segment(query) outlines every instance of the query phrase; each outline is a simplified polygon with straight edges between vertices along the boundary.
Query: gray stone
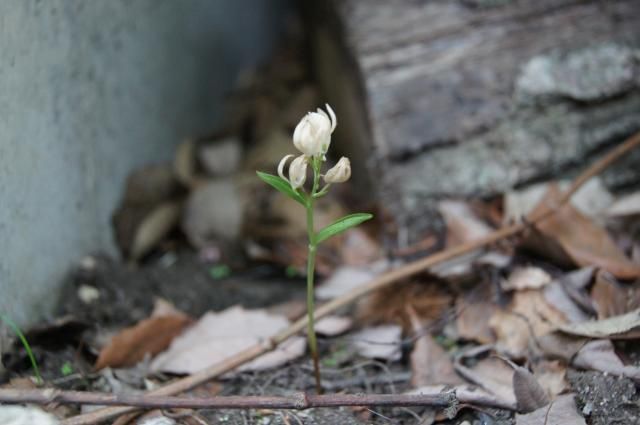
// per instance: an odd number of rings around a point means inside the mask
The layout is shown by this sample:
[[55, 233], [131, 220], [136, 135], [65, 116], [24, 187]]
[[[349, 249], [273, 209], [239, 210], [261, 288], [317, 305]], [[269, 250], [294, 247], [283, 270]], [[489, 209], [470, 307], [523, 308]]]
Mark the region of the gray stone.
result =
[[191, 243], [196, 247], [204, 247], [209, 241], [232, 241], [237, 239], [240, 235], [244, 214], [243, 202], [236, 184], [232, 179], [222, 179], [209, 182], [192, 191], [187, 201], [182, 219], [182, 228]]
[[242, 154], [242, 148], [241, 141], [235, 137], [230, 137], [222, 139], [204, 143], [198, 148], [198, 158], [200, 163], [208, 175], [214, 177], [218, 177], [229, 176], [238, 170]]

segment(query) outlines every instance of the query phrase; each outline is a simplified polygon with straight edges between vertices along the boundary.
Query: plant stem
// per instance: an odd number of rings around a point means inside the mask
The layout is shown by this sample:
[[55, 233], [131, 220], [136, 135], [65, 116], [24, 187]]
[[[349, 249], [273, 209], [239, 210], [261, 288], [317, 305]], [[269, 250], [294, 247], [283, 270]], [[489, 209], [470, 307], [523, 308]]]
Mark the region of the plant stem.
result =
[[307, 331], [309, 347], [313, 361], [317, 393], [322, 394], [319, 365], [319, 358], [317, 346], [317, 340], [315, 332], [314, 309], [315, 311], [314, 300], [314, 284], [315, 262], [317, 247], [315, 234], [314, 217], [314, 210], [315, 196], [318, 188], [319, 178], [319, 162], [314, 158], [312, 164], [314, 175], [313, 184], [311, 194], [308, 198], [306, 207], [307, 217], [307, 230], [309, 243], [308, 250], [307, 273], [307, 310], [308, 318]]
[[0, 321], [4, 322], [15, 334], [19, 339], [24, 347], [31, 364], [33, 370], [36, 378], [36, 382], [39, 386], [44, 382], [40, 374], [38, 364], [32, 351], [31, 347], [26, 338], [18, 326], [8, 317], [3, 314], [0, 314]]

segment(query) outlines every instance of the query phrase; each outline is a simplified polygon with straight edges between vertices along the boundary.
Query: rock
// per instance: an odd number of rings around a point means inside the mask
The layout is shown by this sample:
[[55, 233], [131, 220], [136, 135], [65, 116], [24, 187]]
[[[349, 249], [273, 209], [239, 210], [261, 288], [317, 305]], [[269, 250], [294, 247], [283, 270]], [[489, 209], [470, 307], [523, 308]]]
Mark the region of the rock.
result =
[[182, 228], [191, 243], [196, 247], [200, 248], [205, 246], [210, 239], [221, 239], [231, 241], [239, 238], [243, 221], [244, 209], [240, 194], [235, 182], [231, 179], [223, 179], [209, 182], [193, 190], [187, 201], [182, 219]]
[[170, 165], [160, 164], [162, 165], [150, 165], [134, 170], [127, 179], [126, 187], [123, 202], [125, 205], [156, 204], [173, 197], [180, 191], [180, 186]]
[[113, 215], [112, 219], [116, 242], [124, 257], [135, 260], [140, 259], [151, 250], [176, 226], [181, 207], [184, 189], [175, 176], [171, 165], [151, 165], [136, 170], [129, 176], [123, 199]]
[[242, 145], [240, 140], [235, 137], [230, 137], [212, 142], [202, 143], [199, 147], [197, 153], [198, 159], [204, 170], [210, 177], [222, 177], [230, 175], [237, 171], [240, 164], [242, 153]]

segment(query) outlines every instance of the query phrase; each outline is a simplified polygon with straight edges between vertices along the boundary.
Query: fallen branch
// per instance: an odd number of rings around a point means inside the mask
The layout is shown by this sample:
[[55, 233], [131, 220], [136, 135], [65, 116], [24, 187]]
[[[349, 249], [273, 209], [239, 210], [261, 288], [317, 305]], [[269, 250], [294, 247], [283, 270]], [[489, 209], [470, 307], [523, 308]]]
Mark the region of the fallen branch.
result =
[[29, 403], [45, 405], [50, 403], [69, 404], [124, 406], [143, 408], [159, 408], [163, 409], [176, 408], [203, 409], [290, 409], [301, 410], [318, 407], [361, 406], [425, 406], [442, 408], [453, 407], [457, 402], [455, 392], [445, 392], [438, 394], [413, 395], [409, 394], [335, 394], [319, 395], [300, 392], [287, 396], [217, 396], [205, 398], [198, 398], [148, 395], [119, 395], [113, 394], [54, 390], [56, 389], [32, 390], [0, 389], [0, 402], [7, 403]]
[[[397, 268], [378, 277], [367, 284], [357, 288], [344, 295], [325, 304], [316, 309], [314, 316], [318, 319], [336, 310], [353, 302], [367, 294], [424, 271], [437, 264], [490, 245], [508, 237], [516, 235], [553, 214], [557, 208], [567, 202], [582, 185], [592, 177], [600, 173], [618, 159], [640, 144], [640, 132], [628, 139], [590, 167], [578, 177], [563, 195], [557, 207], [535, 217], [529, 217], [527, 222], [509, 225], [495, 231], [483, 238], [454, 247]], [[187, 391], [246, 363], [272, 350], [279, 344], [307, 328], [306, 317], [294, 322], [290, 327], [263, 343], [255, 345], [233, 357], [202, 371], [171, 383], [150, 392], [149, 395], [171, 395]], [[88, 425], [102, 422], [134, 410], [134, 407], [105, 408], [64, 420], [61, 425]]]

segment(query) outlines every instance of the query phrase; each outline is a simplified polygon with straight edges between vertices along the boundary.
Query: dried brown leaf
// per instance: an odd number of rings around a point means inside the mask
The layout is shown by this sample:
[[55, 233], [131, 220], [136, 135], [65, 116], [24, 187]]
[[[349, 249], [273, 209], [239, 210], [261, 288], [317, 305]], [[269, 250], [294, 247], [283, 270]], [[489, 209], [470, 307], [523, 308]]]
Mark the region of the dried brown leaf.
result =
[[413, 387], [419, 387], [438, 384], [451, 384], [455, 385], [463, 383], [463, 380], [455, 373], [452, 360], [447, 353], [434, 339], [429, 333], [425, 332], [424, 327], [417, 315], [411, 308], [408, 308], [408, 314], [411, 321], [414, 333], [419, 336], [415, 341], [413, 350], [410, 357], [411, 368], [412, 374], [411, 383]]
[[478, 239], [487, 235], [492, 231], [491, 227], [477, 217], [465, 202], [450, 200], [439, 202], [438, 208], [444, 219], [447, 225], [447, 246], [452, 246]]
[[401, 345], [402, 327], [395, 325], [384, 325], [380, 326], [365, 328], [353, 335], [352, 340], [355, 350], [363, 357], [393, 361], [398, 361], [401, 357]]
[[585, 268], [566, 274], [560, 278], [555, 280], [545, 287], [544, 292], [545, 300], [551, 305], [565, 316], [569, 322], [581, 322], [589, 319], [595, 312], [593, 308], [593, 303], [585, 289], [592, 279], [594, 268]]
[[598, 319], [602, 319], [623, 314], [640, 307], [640, 294], [635, 287], [627, 285], [622, 285], [609, 273], [601, 269], [596, 275], [595, 282], [591, 290], [591, 296], [594, 302], [598, 315]]
[[603, 338], [622, 339], [637, 338], [640, 334], [640, 308], [628, 313], [599, 320], [568, 324], [558, 326], [559, 330], [567, 334], [592, 338]]
[[566, 379], [566, 363], [558, 360], [541, 360], [532, 364], [533, 373], [541, 387], [544, 389], [545, 393], [553, 399], [558, 395], [565, 392], [570, 387]]
[[489, 324], [490, 319], [498, 309], [498, 305], [492, 300], [496, 299], [496, 286], [487, 280], [477, 285], [471, 290], [463, 292], [456, 300], [456, 329], [458, 337], [471, 341], [476, 341], [482, 344], [491, 344], [495, 342], [496, 338]]
[[598, 371], [618, 376], [623, 376], [631, 379], [640, 384], [640, 367], [624, 365], [615, 352], [615, 348], [610, 340], [596, 340], [586, 343], [574, 358], [572, 363], [574, 367], [585, 369]]
[[615, 201], [607, 211], [607, 216], [612, 217], [623, 217], [636, 215], [640, 215], [640, 192], [635, 192], [619, 199]]
[[513, 270], [502, 286], [504, 290], [510, 290], [539, 289], [550, 283], [552, 279], [548, 273], [542, 269], [537, 267], [521, 267]]
[[106, 367], [120, 367], [131, 366], [144, 359], [146, 354], [155, 355], [166, 349], [174, 338], [193, 322], [186, 314], [177, 311], [171, 312], [165, 311], [164, 314], [156, 315], [141, 321], [137, 324], [121, 331], [111, 339], [110, 343], [102, 349], [96, 362], [95, 369], [99, 370]]
[[181, 202], [166, 202], [159, 205], [152, 210], [137, 227], [129, 253], [129, 257], [134, 260], [140, 259], [157, 245], [162, 239], [166, 237], [169, 233], [178, 223], [181, 210]]
[[342, 259], [342, 263], [346, 265], [359, 266], [366, 266], [382, 258], [382, 250], [379, 243], [361, 228], [357, 227], [344, 234], [340, 248]]
[[516, 425], [586, 425], [585, 419], [578, 411], [575, 402], [573, 394], [567, 394], [559, 397], [548, 406], [542, 407], [532, 413], [516, 415]]
[[[263, 310], [247, 310], [236, 306], [217, 313], [211, 312], [204, 315], [198, 322], [172, 342], [169, 349], [155, 358], [151, 366], [153, 370], [174, 373], [194, 373], [225, 360], [246, 349], [274, 335], [288, 326], [289, 322], [285, 317], [269, 314]], [[296, 337], [289, 340], [273, 351], [264, 355], [242, 366], [239, 370], [260, 370], [278, 366], [303, 354], [305, 347], [304, 337]]]
[[537, 345], [545, 356], [552, 359], [560, 359], [568, 363], [578, 351], [585, 345], [588, 340], [585, 338], [568, 335], [557, 332], [553, 332], [539, 337], [537, 341]]
[[497, 337], [497, 345], [500, 350], [508, 353], [510, 357], [521, 358], [525, 355], [530, 339], [536, 339], [554, 329], [554, 325], [558, 325], [566, 322], [566, 318], [559, 312], [547, 303], [541, 291], [525, 290], [514, 293], [511, 304], [507, 310], [498, 310], [491, 318], [489, 323]]
[[444, 392], [448, 392], [455, 393], [455, 398], [459, 403], [482, 406], [491, 406], [504, 409], [515, 409], [515, 401], [511, 402], [506, 401], [483, 389], [477, 386], [464, 384], [453, 387], [446, 385], [438, 385], [424, 386], [408, 392], [408, 394], [433, 395], [440, 395]]
[[[513, 369], [502, 360], [496, 357], [480, 358], [488, 353], [493, 348], [489, 346], [481, 346], [469, 350], [458, 357], [454, 364], [455, 369], [462, 377], [476, 385], [477, 385], [493, 394], [504, 403], [516, 407], [516, 399], [513, 387], [513, 377], [514, 373]], [[473, 366], [465, 365], [464, 360], [473, 360]]]
[[434, 320], [440, 318], [452, 303], [452, 296], [436, 282], [429, 280], [424, 281], [418, 280], [411, 280], [401, 284], [381, 289], [374, 293], [358, 306], [357, 316], [360, 321], [368, 324], [391, 323], [397, 323], [402, 325], [405, 331], [410, 332], [411, 328], [410, 320], [407, 316], [407, 307], [411, 306], [422, 320]]
[[632, 279], [640, 276], [640, 267], [629, 260], [619, 249], [606, 231], [592, 220], [568, 203], [558, 208], [561, 194], [556, 185], [551, 185], [543, 200], [537, 206], [532, 213], [534, 217], [547, 211], [555, 209], [555, 213], [536, 225], [537, 231], [532, 232], [524, 243], [530, 248], [536, 250], [539, 254], [557, 261], [561, 264], [566, 264], [568, 260], [579, 266], [593, 265], [606, 269], [615, 276], [622, 279]]
[[540, 384], [537, 379], [528, 369], [515, 365], [514, 364], [513, 387], [516, 398], [519, 411], [527, 413], [535, 410], [549, 403], [549, 399], [547, 394]]
[[316, 333], [326, 336], [334, 336], [339, 335], [347, 331], [351, 328], [353, 324], [353, 320], [351, 318], [344, 316], [329, 315], [322, 318], [318, 320], [315, 324], [315, 329]]

